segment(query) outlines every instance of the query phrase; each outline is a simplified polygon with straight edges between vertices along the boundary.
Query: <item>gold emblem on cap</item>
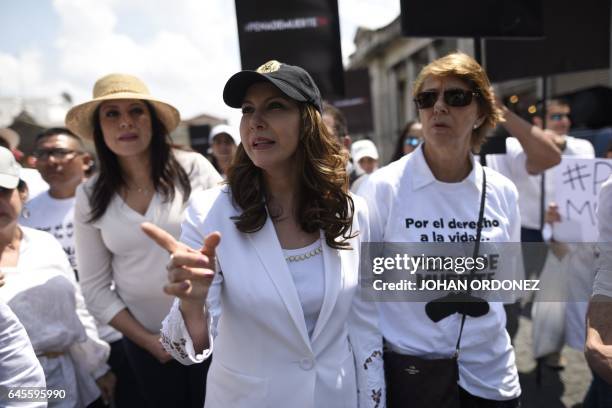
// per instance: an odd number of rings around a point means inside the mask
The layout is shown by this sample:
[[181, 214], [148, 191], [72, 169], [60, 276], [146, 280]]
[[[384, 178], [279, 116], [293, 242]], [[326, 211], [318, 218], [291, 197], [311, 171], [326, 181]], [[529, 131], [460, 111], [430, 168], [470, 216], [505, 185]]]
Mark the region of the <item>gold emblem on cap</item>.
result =
[[256, 72], [261, 73], [261, 74], [274, 72], [280, 69], [280, 64], [281, 63], [275, 60], [271, 60], [262, 65], [258, 68], [257, 68]]

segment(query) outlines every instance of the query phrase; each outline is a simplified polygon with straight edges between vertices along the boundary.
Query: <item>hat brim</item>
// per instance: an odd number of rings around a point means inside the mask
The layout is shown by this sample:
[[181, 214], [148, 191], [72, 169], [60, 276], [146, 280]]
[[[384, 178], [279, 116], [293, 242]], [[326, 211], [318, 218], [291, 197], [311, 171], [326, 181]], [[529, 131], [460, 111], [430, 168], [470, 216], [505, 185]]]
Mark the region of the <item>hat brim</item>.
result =
[[150, 103], [153, 107], [159, 119], [164, 125], [168, 133], [172, 132], [177, 127], [180, 122], [180, 115], [177, 109], [171, 105], [149, 95], [144, 95], [139, 93], [123, 92], [96, 98], [84, 103], [77, 105], [70, 109], [66, 115], [65, 124], [67, 128], [79, 136], [85, 139], [93, 140], [94, 124], [94, 120], [93, 116], [95, 111], [102, 102], [110, 100], [120, 100], [131, 99], [144, 100]]
[[301, 102], [306, 102], [309, 100], [294, 88], [285, 82], [283, 80], [259, 73], [255, 71], [250, 71], [241, 71], [233, 75], [227, 82], [224, 88], [223, 95], [224, 102], [229, 106], [235, 108], [240, 108], [249, 87], [255, 83], [260, 82], [268, 82], [274, 85], [283, 93], [291, 99]]
[[11, 175], [5, 174], [0, 174], [0, 187], [2, 187], [8, 189], [13, 189], [17, 187], [19, 182], [19, 178], [20, 177]]

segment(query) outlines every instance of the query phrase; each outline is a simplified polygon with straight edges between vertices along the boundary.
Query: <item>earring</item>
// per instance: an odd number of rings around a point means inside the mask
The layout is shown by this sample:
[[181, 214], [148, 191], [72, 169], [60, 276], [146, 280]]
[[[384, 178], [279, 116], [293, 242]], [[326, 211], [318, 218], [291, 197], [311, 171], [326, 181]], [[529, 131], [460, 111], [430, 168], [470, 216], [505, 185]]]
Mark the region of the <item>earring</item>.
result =
[[27, 207], [23, 207], [21, 212], [21, 216], [25, 219], [28, 219], [30, 216], [31, 215], [29, 209]]

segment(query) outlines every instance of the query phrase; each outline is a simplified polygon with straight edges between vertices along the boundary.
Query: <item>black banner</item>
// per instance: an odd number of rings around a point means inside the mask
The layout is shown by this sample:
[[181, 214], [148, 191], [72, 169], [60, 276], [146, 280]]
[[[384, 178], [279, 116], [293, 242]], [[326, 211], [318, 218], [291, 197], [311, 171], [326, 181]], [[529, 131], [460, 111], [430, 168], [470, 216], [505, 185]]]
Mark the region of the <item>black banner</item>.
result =
[[609, 67], [610, 53], [610, 0], [582, 0], [578, 2], [571, 0], [543, 0], [544, 12], [544, 29], [545, 39], [532, 41], [486, 40], [486, 68], [491, 80], [497, 81], [596, 69], [604, 69]]
[[346, 94], [344, 98], [338, 99], [330, 99], [330, 103], [342, 111], [347, 120], [348, 129], [350, 134], [374, 132], [370, 86], [370, 81], [368, 68], [360, 69], [346, 71], [344, 75], [346, 86]]
[[302, 67], [310, 73], [319, 87], [323, 97], [327, 99], [344, 95], [344, 87], [337, 0], [235, 0], [240, 47], [242, 69], [255, 69], [269, 60], [275, 60]]
[[508, 38], [535, 38], [543, 36], [542, 23], [542, 5], [541, 0], [441, 0], [434, 1], [414, 0], [401, 0], [401, 23], [403, 35], [415, 37], [485, 37]]

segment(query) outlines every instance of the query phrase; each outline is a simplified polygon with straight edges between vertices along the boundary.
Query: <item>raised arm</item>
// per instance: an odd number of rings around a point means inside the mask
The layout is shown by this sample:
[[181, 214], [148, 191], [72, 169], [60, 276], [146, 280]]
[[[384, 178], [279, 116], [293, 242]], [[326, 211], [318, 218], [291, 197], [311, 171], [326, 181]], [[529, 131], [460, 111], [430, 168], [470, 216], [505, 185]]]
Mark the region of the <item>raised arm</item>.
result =
[[[177, 297], [168, 317], [164, 321], [162, 331], [162, 343], [168, 352], [184, 364], [188, 364], [201, 361], [211, 353], [203, 353], [210, 349], [209, 328], [210, 321], [205, 304], [213, 281], [220, 281], [215, 276], [215, 250], [221, 238], [219, 233], [212, 233], [207, 236], [201, 249], [197, 251], [182, 243], [175, 240], [171, 235], [159, 228], [149, 223], [143, 223], [142, 230], [161, 247], [169, 252], [170, 258], [167, 268], [168, 272], [168, 282], [163, 289], [165, 293]], [[195, 354], [204, 354], [204, 358], [196, 358]]]
[[560, 163], [561, 159], [561, 152], [554, 142], [556, 136], [553, 132], [542, 129], [528, 122], [510, 110], [497, 98], [497, 105], [502, 110], [505, 121], [501, 123], [507, 131], [519, 141], [526, 155], [526, 169], [529, 174], [538, 174]]

